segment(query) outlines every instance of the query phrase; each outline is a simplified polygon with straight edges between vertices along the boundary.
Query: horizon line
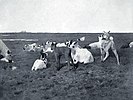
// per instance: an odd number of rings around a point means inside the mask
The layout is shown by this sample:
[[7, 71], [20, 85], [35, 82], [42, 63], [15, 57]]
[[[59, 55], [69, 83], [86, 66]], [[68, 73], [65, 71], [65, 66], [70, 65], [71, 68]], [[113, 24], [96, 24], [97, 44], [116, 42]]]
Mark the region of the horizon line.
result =
[[[19, 32], [0, 32], [0, 34], [1, 34], [5, 33], [3, 34], [10, 33], [26, 33], [24, 34], [33, 33], [47, 33], [45, 34], [50, 33], [71, 33], [69, 34], [74, 33], [80, 33], [78, 34], [82, 33], [80, 34], [85, 33], [92, 33], [90, 34], [97, 33], [104, 33], [102, 32], [30, 32], [26, 31], [23, 31]], [[133, 32], [109, 32], [112, 33], [133, 33]]]

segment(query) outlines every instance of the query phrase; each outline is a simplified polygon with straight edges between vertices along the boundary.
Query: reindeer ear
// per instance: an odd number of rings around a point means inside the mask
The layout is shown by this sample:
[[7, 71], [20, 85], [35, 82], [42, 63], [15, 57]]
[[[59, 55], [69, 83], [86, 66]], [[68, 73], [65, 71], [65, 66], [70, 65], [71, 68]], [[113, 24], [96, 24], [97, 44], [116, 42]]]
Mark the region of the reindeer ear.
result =
[[44, 45], [49, 44], [49, 40], [44, 43], [46, 44]]
[[54, 42], [52, 43], [56, 45], [57, 43], [58, 42]]
[[103, 33], [106, 33], [104, 30]]
[[40, 52], [41, 55], [43, 52], [43, 48]]
[[99, 37], [102, 35], [98, 34], [98, 38]]
[[72, 39], [71, 41], [70, 39], [70, 46], [73, 42]]
[[51, 44], [52, 45], [54, 45], [53, 41]]
[[7, 53], [8, 54], [12, 53], [8, 50]]
[[75, 41], [77, 42], [74, 42], [74, 46], [75, 45], [79, 42]]
[[56, 45], [57, 43], [56, 42], [52, 42], [51, 46], [52, 45]]

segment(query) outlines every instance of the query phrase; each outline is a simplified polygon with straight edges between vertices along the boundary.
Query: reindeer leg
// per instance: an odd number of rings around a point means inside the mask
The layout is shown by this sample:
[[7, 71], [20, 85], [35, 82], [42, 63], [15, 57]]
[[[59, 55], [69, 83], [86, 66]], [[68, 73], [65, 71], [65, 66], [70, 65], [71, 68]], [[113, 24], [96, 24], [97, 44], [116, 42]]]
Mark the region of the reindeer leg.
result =
[[60, 62], [60, 57], [62, 56], [58, 56], [57, 59], [57, 70], [59, 71], [61, 69]]
[[117, 60], [117, 64], [120, 65], [118, 53], [117, 52], [115, 48], [114, 50], [112, 50], [115, 55], [115, 56]]
[[113, 44], [114, 43], [110, 41], [106, 47], [105, 46], [104, 50], [106, 54], [103, 60], [104, 61], [108, 58], [109, 54], [109, 50], [110, 48]]
[[101, 53], [101, 61], [102, 63], [105, 53], [106, 52], [102, 49], [100, 49]]
[[120, 65], [119, 57], [115, 46], [115, 45], [114, 41], [111, 46], [111, 48], [116, 58], [118, 66], [119, 65]]
[[77, 69], [79, 64], [79, 60], [76, 54], [73, 58], [73, 63], [74, 67], [73, 65], [73, 70], [76, 70]]
[[107, 51], [105, 52], [106, 54], [103, 60], [104, 61], [108, 58], [109, 54], [109, 52]]
[[70, 66], [70, 61], [69, 52], [65, 52], [65, 60], [67, 60], [67, 64], [69, 68]]
[[56, 66], [57, 70], [60, 70], [60, 55], [56, 53], [54, 53], [55, 55], [56, 62]]

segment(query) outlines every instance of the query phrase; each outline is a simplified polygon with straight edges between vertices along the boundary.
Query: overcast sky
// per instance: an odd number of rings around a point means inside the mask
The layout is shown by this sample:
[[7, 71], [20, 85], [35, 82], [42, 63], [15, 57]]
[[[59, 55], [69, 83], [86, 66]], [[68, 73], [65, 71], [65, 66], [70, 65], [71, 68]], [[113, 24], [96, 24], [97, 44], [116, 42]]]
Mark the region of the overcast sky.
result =
[[102, 32], [103, 30], [107, 31], [109, 30], [113, 32], [133, 32], [133, 0], [0, 0], [0, 32], [18, 32], [22, 31], [37, 32]]

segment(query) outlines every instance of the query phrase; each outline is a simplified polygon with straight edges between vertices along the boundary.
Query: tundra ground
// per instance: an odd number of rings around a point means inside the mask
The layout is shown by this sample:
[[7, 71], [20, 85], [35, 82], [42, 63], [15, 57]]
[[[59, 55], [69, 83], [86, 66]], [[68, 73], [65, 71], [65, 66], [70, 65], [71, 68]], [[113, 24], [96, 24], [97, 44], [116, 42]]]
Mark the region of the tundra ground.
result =
[[[116, 63], [116, 59], [112, 53], [107, 60], [103, 63], [100, 62], [100, 50], [90, 50], [95, 58], [95, 62], [91, 64], [84, 65], [80, 64], [76, 71], [70, 70], [64, 63], [64, 59], [62, 56], [62, 63], [63, 67], [60, 71], [56, 71], [54, 54], [49, 54], [49, 60], [48, 68], [41, 70], [35, 71], [31, 71], [32, 65], [37, 58], [39, 58], [40, 54], [32, 52], [31, 53], [25, 52], [22, 49], [24, 45], [30, 43], [35, 43], [32, 41], [4, 41], [6, 45], [10, 48], [13, 54], [13, 58], [15, 62], [13, 64], [9, 64], [4, 62], [0, 62], [0, 100], [133, 100], [133, 48], [124, 49], [120, 49], [120, 46], [133, 40], [133, 34], [121, 34], [115, 33], [117, 34], [111, 34], [114, 38], [120, 59], [120, 67]], [[64, 42], [65, 40], [76, 39], [85, 36], [86, 40], [80, 43], [81, 46], [85, 46], [85, 45], [93, 42], [98, 40], [97, 37], [98, 34], [54, 34], [50, 33], [44, 34], [39, 33], [35, 34], [30, 34], [32, 33], [26, 34], [21, 33], [19, 34], [11, 34], [7, 33], [5, 36], [1, 34], [1, 39], [38, 39], [40, 44], [45, 42], [49, 40], [60, 42]], [[18, 68], [15, 70], [11, 70], [12, 65]]]

